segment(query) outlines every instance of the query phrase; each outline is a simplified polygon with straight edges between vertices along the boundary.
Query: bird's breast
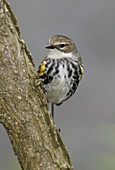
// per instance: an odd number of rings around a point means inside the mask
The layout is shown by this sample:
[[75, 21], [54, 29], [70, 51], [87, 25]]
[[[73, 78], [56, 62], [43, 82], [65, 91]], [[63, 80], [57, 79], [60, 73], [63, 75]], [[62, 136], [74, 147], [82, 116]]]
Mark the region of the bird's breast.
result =
[[61, 102], [65, 97], [70, 87], [69, 82], [67, 79], [67, 75], [66, 68], [65, 70], [61, 64], [58, 69], [59, 69], [59, 71], [55, 76], [54, 75], [52, 80], [51, 83], [47, 84], [46, 89], [47, 89], [46, 94], [46, 96], [49, 101], [50, 102], [56, 104]]

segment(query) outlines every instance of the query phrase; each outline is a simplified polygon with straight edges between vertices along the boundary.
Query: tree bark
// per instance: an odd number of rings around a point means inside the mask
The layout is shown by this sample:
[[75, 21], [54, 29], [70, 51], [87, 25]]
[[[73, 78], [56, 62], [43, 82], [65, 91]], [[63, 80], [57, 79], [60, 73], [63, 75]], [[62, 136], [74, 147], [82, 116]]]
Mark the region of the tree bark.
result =
[[17, 156], [22, 169], [25, 170], [46, 170], [73, 169], [68, 154], [53, 120], [50, 113], [48, 108], [47, 101], [42, 90], [42, 87], [35, 70], [32, 58], [23, 40], [20, 39], [20, 33], [17, 21], [11, 9], [9, 4], [4, 0], [0, 0], [0, 123], [2, 123], [5, 128], [7, 132], [13, 147], [14, 151]]

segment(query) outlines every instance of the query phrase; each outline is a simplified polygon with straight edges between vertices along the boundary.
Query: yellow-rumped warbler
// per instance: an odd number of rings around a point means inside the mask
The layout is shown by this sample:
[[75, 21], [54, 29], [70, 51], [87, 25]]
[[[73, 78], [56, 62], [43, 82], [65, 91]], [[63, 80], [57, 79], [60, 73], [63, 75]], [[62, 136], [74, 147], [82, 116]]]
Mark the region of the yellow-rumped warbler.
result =
[[79, 53], [77, 50], [75, 45], [72, 40], [62, 35], [55, 35], [50, 39], [47, 47], [46, 47], [48, 50], [48, 54], [44, 59], [38, 70], [38, 74], [42, 83], [44, 92], [48, 101], [52, 104], [52, 116], [54, 119], [54, 105], [59, 105], [61, 104], [68, 99], [74, 94], [81, 79], [84, 72], [84, 67]]

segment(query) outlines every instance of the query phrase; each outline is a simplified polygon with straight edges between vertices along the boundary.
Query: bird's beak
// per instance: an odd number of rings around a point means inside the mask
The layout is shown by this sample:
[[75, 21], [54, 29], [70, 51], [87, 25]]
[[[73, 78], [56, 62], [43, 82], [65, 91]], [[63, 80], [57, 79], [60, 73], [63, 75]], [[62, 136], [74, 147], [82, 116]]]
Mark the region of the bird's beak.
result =
[[48, 49], [52, 49], [56, 48], [52, 45], [49, 45], [44, 48]]

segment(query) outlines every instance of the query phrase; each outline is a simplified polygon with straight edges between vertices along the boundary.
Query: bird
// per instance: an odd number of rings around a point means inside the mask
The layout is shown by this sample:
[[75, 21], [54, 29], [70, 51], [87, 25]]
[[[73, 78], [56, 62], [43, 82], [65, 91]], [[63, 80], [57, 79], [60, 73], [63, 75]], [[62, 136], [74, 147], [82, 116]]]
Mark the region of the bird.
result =
[[60, 106], [58, 105], [60, 105], [71, 97], [76, 91], [84, 72], [84, 66], [80, 55], [73, 41], [69, 38], [63, 35], [54, 35], [50, 40], [49, 38], [48, 45], [47, 44], [46, 48], [48, 51], [47, 55], [43, 60], [40, 65], [37, 72], [43, 88], [46, 98], [51, 104], [51, 113], [54, 120], [54, 105]]

